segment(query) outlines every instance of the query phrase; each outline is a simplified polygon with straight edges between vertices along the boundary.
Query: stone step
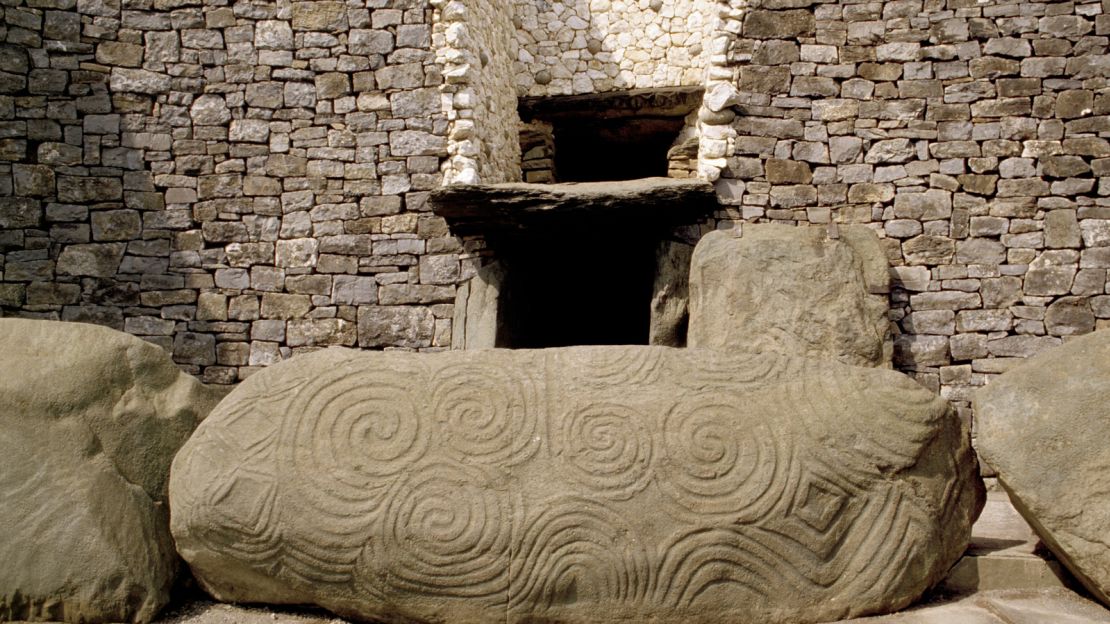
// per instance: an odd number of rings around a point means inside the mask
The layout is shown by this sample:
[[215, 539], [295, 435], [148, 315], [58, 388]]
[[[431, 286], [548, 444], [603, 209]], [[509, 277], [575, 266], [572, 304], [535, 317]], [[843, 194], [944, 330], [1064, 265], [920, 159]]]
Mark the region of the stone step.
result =
[[1086, 599], [1065, 588], [1045, 589], [995, 590], [980, 592], [954, 601], [941, 604], [929, 603], [896, 614], [843, 621], [839, 624], [1095, 624], [1110, 623], [1110, 612], [1098, 604]]
[[1005, 491], [993, 480], [988, 480], [988, 497], [982, 513], [973, 528], [971, 541], [967, 553], [938, 588], [939, 593], [962, 595], [980, 591], [1007, 589], [1045, 589], [1075, 586], [1074, 582], [1012, 505]]

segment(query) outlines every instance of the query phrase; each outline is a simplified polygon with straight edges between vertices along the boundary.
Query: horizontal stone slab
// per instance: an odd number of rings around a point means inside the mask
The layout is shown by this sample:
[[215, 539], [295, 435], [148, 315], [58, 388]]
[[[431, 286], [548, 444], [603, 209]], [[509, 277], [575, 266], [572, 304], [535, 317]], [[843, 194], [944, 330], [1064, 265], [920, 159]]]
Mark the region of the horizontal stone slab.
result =
[[486, 185], [459, 185], [443, 187], [432, 191], [429, 203], [434, 213], [445, 218], [455, 235], [484, 234], [518, 231], [523, 228], [544, 228], [559, 227], [579, 229], [584, 222], [619, 221], [626, 227], [655, 227], [692, 223], [719, 208], [714, 187], [707, 182], [692, 179], [646, 178], [631, 181], [547, 184], [510, 183]]
[[172, 528], [179, 550], [202, 585], [220, 601], [318, 604], [348, 617], [411, 622], [815, 622], [903, 608], [943, 576], [964, 550], [984, 496], [967, 432], [945, 402], [899, 373], [798, 358], [651, 347], [575, 347], [567, 349], [462, 351], [431, 354], [357, 352], [333, 347], [260, 370], [237, 388], [202, 425], [175, 460], [170, 485]]

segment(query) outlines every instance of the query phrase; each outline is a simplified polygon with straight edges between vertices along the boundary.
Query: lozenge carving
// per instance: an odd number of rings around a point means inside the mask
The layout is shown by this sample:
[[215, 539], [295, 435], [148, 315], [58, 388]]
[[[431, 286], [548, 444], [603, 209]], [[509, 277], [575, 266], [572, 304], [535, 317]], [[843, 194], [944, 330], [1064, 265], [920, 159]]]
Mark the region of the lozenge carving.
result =
[[177, 456], [171, 476], [172, 527], [179, 549], [202, 584], [220, 600], [314, 604], [354, 617], [411, 622], [595, 622], [650, 618], [657, 622], [813, 622], [901, 608], [939, 579], [963, 551], [983, 497], [966, 431], [944, 402], [899, 373], [789, 357], [649, 347], [579, 347], [536, 351], [480, 351], [433, 354], [364, 353], [332, 348], [262, 370], [231, 394]]

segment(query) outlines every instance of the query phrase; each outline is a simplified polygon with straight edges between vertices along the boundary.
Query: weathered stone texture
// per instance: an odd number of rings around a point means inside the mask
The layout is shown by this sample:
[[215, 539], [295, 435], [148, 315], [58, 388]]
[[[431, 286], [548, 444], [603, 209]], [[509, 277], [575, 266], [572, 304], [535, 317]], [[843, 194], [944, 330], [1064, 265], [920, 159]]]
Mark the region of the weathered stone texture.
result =
[[[29, 316], [101, 323], [139, 335], [167, 350], [185, 370], [211, 382], [235, 383], [258, 365], [326, 344], [352, 344], [360, 312], [380, 304], [378, 289], [386, 285], [433, 286], [447, 291], [463, 280], [462, 245], [446, 227], [427, 227], [426, 193], [440, 185], [448, 131], [443, 99], [443, 70], [432, 48], [432, 6], [353, 7], [341, 2], [295, 2], [282, 7], [160, 0], [135, 7], [97, 0], [63, 3], [17, 0], [5, 10], [0, 39], [0, 316]], [[447, 348], [450, 338], [451, 293], [437, 292], [436, 309], [421, 310], [434, 328], [410, 348]], [[280, 339], [253, 339], [256, 323], [280, 323]], [[365, 244], [327, 247], [341, 237], [356, 237]], [[510, 92], [500, 109], [516, 113]], [[497, 131], [515, 139], [512, 123]], [[383, 338], [376, 347], [401, 346]], [[357, 288], [339, 278], [357, 278]]]
[[983, 458], [994, 468], [1016, 507], [1058, 558], [1099, 600], [1110, 603], [1110, 556], [1104, 539], [1110, 528], [1107, 518], [1104, 486], [1108, 465], [1105, 441], [1108, 412], [1106, 380], [1110, 375], [1110, 331], [1099, 331], [1049, 349], [1001, 375], [975, 394], [978, 447]]
[[[914, 281], [896, 280], [890, 299], [890, 318], [899, 325], [895, 363], [967, 411], [970, 392], [1010, 365], [992, 358], [1023, 357], [1029, 345], [1109, 326], [1110, 320], [1093, 299], [1107, 294], [1107, 265], [1100, 250], [1110, 244], [1107, 198], [1107, 89], [1101, 82], [1107, 75], [1104, 7], [1096, 4], [1068, 5], [1036, 1], [1013, 7], [992, 1], [974, 4], [846, 3], [805, 4], [815, 23], [812, 30], [798, 18], [799, 5], [791, 2], [754, 5], [742, 18], [721, 18], [728, 70], [737, 76], [723, 111], [736, 113], [720, 186], [745, 188], [728, 220], [731, 227], [763, 222], [801, 224], [823, 220], [870, 225], [879, 235], [895, 274], [919, 268], [926, 272]], [[945, 377], [945, 367], [971, 365], [969, 376]], [[743, 80], [744, 75], [782, 77], [770, 90], [760, 81]], [[798, 194], [802, 184], [817, 188], [817, 193]], [[955, 312], [950, 325], [946, 314], [920, 314], [943, 310]], [[807, 165], [813, 180], [797, 174]]]
[[224, 392], [206, 388], [176, 368], [166, 352], [133, 336], [91, 325], [0, 318], [0, 429], [0, 498], [0, 561], [0, 618], [19, 620], [83, 622], [150, 621], [168, 601], [179, 561], [170, 533], [166, 502], [170, 463], [175, 453]]
[[647, 347], [581, 347], [535, 351], [490, 350], [436, 354], [361, 353], [337, 348], [299, 357], [256, 374], [237, 388], [175, 458], [170, 487], [174, 538], [200, 583], [221, 601], [317, 604], [352, 617], [391, 620], [473, 622], [644, 620], [663, 622], [814, 622], [900, 608], [942, 577], [963, 552], [984, 496], [966, 429], [945, 402], [901, 374], [800, 358]]
[[704, 236], [695, 249], [690, 270], [690, 297], [689, 346], [734, 349], [812, 357], [825, 357], [860, 366], [890, 366], [892, 350], [887, 301], [889, 278], [886, 259], [874, 234], [865, 228], [841, 228], [840, 239], [829, 240], [823, 228], [774, 225], [746, 225], [741, 238], [723, 231]]

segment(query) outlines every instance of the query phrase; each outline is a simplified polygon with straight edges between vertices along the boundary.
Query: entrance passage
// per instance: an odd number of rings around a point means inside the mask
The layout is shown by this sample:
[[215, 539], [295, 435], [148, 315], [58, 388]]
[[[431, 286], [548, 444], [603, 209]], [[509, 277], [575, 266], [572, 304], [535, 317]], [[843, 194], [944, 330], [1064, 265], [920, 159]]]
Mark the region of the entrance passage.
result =
[[651, 302], [655, 267], [654, 249], [657, 241], [639, 232], [625, 238], [610, 233], [604, 236], [576, 234], [572, 245], [563, 237], [536, 238], [531, 236], [515, 241], [499, 250], [507, 272], [502, 294], [503, 346], [511, 348], [539, 348], [584, 345], [648, 344]]
[[615, 119], [567, 118], [554, 122], [554, 164], [560, 180], [566, 182], [582, 182], [612, 180], [627, 180], [650, 177], [666, 177], [668, 172], [668, 152], [684, 126], [684, 117], [628, 117]]

